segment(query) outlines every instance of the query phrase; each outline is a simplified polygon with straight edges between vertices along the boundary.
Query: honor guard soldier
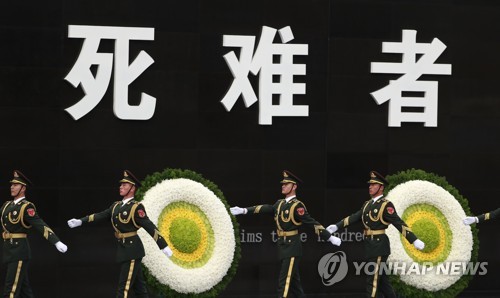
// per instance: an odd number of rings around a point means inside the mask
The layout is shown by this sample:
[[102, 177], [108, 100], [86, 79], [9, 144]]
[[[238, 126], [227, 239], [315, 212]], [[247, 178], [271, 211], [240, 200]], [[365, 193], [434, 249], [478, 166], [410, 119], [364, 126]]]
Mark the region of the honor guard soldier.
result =
[[334, 225], [330, 225], [327, 229], [329, 232], [333, 233], [340, 229], [361, 221], [364, 227], [364, 236], [365, 256], [368, 262], [376, 264], [374, 274], [368, 276], [366, 290], [367, 297], [375, 297], [381, 293], [386, 297], [396, 297], [396, 296], [387, 276], [379, 272], [381, 267], [386, 261], [390, 253], [390, 242], [388, 236], [384, 233], [390, 224], [397, 228], [402, 235], [419, 250], [423, 249], [425, 245], [410, 229], [402, 219], [397, 214], [393, 203], [383, 197], [384, 188], [388, 183], [382, 175], [375, 171], [371, 171], [369, 182], [369, 194], [371, 199], [365, 202], [360, 210], [353, 214], [345, 218]]
[[146, 286], [142, 272], [141, 260], [145, 255], [145, 251], [137, 231], [142, 227], [153, 237], [159, 247], [167, 257], [172, 256], [172, 251], [167, 245], [165, 240], [157, 228], [146, 215], [146, 211], [144, 207], [141, 203], [134, 200], [134, 196], [137, 189], [141, 186], [140, 182], [129, 170], [125, 170], [122, 178], [120, 182], [119, 192], [122, 197], [121, 201], [114, 202], [109, 208], [101, 212], [92, 214], [79, 219], [74, 219], [68, 220], [68, 227], [73, 228], [80, 226], [84, 223], [107, 221], [111, 220], [112, 226], [115, 231], [115, 236], [117, 240], [117, 254], [116, 259], [121, 265], [118, 288], [116, 297], [128, 297], [129, 290], [132, 289], [136, 297], [148, 297]]
[[497, 218], [500, 214], [500, 208], [497, 209], [483, 214], [476, 217], [467, 217], [463, 220], [464, 224], [469, 225], [473, 224], [474, 223], [478, 223], [486, 221]]
[[3, 230], [2, 234], [3, 242], [3, 263], [7, 264], [7, 270], [3, 297], [34, 297], [29, 281], [28, 274], [28, 265], [31, 258], [31, 251], [27, 236], [28, 229], [33, 228], [39, 232], [62, 253], [67, 252], [67, 246], [62, 243], [50, 227], [39, 216], [33, 203], [26, 200], [25, 195], [27, 187], [32, 185], [31, 181], [20, 171], [15, 170], [12, 178], [10, 190], [13, 200], [5, 202], [1, 208], [1, 222]]
[[230, 208], [232, 215], [249, 214], [273, 214], [276, 225], [278, 240], [277, 240], [279, 256], [281, 263], [278, 288], [278, 297], [304, 297], [304, 293], [301, 284], [299, 272], [299, 261], [302, 254], [302, 244], [298, 230], [299, 226], [303, 224], [314, 227], [315, 231], [322, 239], [330, 242], [334, 245], [340, 246], [341, 242], [340, 238], [333, 236], [318, 222], [309, 214], [304, 204], [296, 196], [296, 190], [301, 180], [289, 171], [285, 170], [283, 174], [281, 191], [285, 198], [277, 201], [274, 205], [259, 205], [245, 208], [235, 207]]

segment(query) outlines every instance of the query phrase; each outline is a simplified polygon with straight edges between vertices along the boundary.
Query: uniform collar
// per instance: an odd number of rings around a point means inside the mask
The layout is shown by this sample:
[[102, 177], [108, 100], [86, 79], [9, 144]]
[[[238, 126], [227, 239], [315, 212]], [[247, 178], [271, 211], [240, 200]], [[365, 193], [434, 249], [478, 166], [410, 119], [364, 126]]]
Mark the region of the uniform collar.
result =
[[296, 197], [296, 195], [292, 196], [285, 198], [286, 203], [288, 203], [288, 202]]
[[372, 203], [374, 203], [378, 201], [379, 199], [383, 197], [383, 195], [379, 195], [381, 196], [378, 196], [374, 198], [372, 198]]
[[133, 200], [134, 197], [130, 197], [132, 198], [123, 199], [122, 202], [122, 206], [129, 202], [129, 201]]
[[15, 205], [16, 204], [17, 204], [21, 201], [25, 199], [25, 197], [21, 197], [21, 198], [16, 199], [13, 201]]

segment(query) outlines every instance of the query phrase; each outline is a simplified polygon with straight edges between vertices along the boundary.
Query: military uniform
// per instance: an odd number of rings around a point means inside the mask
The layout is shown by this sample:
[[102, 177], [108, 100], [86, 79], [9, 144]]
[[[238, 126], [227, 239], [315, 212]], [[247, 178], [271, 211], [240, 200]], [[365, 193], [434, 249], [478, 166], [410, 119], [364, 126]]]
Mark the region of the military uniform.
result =
[[[145, 255], [144, 247], [137, 232], [142, 226], [153, 238], [160, 249], [164, 249], [167, 245], [166, 241], [157, 228], [147, 216], [146, 211], [143, 205], [132, 198], [124, 204], [123, 201], [114, 202], [109, 208], [101, 212], [92, 214], [79, 219], [84, 223], [101, 222], [99, 221], [110, 220], [115, 232], [117, 247], [116, 261], [121, 264], [121, 268], [118, 288], [116, 297], [127, 297], [131, 288], [135, 293], [135, 297], [148, 297], [146, 286], [142, 272], [141, 260]], [[124, 178], [120, 182], [130, 183], [136, 186], [140, 186], [139, 182], [128, 169], [124, 174]]]
[[[384, 233], [390, 224], [397, 228], [402, 235], [412, 244], [417, 238], [417, 237], [397, 214], [393, 203], [382, 197], [375, 201], [371, 199], [365, 202], [360, 210], [335, 224], [340, 229], [361, 221], [364, 227], [364, 238], [365, 256], [368, 262], [376, 263], [375, 274], [368, 276], [366, 288], [368, 297], [376, 297], [377, 293], [383, 292], [386, 297], [396, 297], [388, 279], [387, 275], [379, 275], [379, 269], [382, 263], [386, 261], [391, 252], [389, 237]], [[371, 179], [367, 183], [374, 183], [384, 185], [388, 183], [383, 176], [373, 170], [370, 174]]]
[[[247, 208], [247, 214], [273, 214], [276, 225], [278, 240], [277, 240], [279, 256], [281, 263], [281, 268], [279, 277], [278, 294], [279, 297], [304, 297], [304, 293], [301, 284], [299, 272], [299, 262], [302, 255], [302, 244], [298, 230], [299, 226], [303, 224], [314, 227], [316, 233], [324, 240], [328, 240], [331, 235], [327, 230], [308, 213], [304, 203], [295, 197], [291, 197], [288, 201], [284, 199], [279, 200], [273, 205], [259, 205]], [[284, 177], [281, 183], [296, 183], [301, 182], [300, 179], [288, 171], [283, 172]]]
[[[2, 236], [3, 240], [3, 263], [7, 263], [7, 271], [3, 297], [34, 297], [32, 291], [29, 281], [28, 274], [28, 265], [31, 258], [31, 251], [27, 235], [29, 229], [33, 228], [43, 235], [43, 237], [53, 244], [59, 243], [59, 239], [53, 231], [39, 216], [34, 204], [23, 198], [16, 200], [5, 202], [1, 208], [1, 222], [3, 230]], [[32, 183], [21, 172], [16, 170], [14, 173], [14, 177], [11, 181], [12, 184], [17, 183], [26, 186]]]
[[493, 219], [497, 218], [500, 214], [500, 208], [499, 208], [492, 211], [485, 213], [481, 215], [477, 216], [478, 222], [479, 223]]

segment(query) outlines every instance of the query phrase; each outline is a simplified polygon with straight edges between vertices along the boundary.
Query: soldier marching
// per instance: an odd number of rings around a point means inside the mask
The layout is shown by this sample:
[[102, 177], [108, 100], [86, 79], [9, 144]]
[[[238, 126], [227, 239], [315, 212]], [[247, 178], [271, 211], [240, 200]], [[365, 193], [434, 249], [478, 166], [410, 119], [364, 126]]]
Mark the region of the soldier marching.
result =
[[3, 261], [6, 265], [7, 269], [3, 296], [11, 298], [20, 297], [24, 297], [29, 298], [34, 296], [29, 280], [28, 273], [29, 262], [31, 258], [31, 250], [28, 239], [28, 230], [33, 228], [41, 234], [62, 253], [67, 252], [67, 246], [59, 240], [57, 236], [39, 215], [34, 204], [26, 199], [26, 191], [28, 186], [32, 186], [31, 182], [20, 170], [14, 170], [13, 176], [10, 189], [13, 200], [5, 202], [1, 208], [1, 217], [3, 245]]
[[387, 276], [379, 271], [390, 255], [390, 242], [388, 236], [384, 233], [390, 224], [397, 228], [404, 238], [411, 243], [413, 243], [414, 247], [420, 250], [424, 249], [425, 244], [420, 240], [417, 237], [397, 214], [393, 203], [383, 197], [384, 188], [388, 183], [384, 177], [376, 171], [370, 171], [369, 192], [371, 199], [365, 201], [360, 210], [333, 225], [330, 225], [327, 229], [331, 234], [340, 229], [361, 221], [364, 227], [364, 238], [365, 256], [368, 262], [376, 263], [374, 274], [367, 277], [366, 293], [367, 297], [377, 297], [377, 294], [383, 293], [385, 297], [396, 297], [396, 296]]
[[129, 170], [125, 170], [122, 178], [120, 181], [119, 193], [123, 200], [114, 202], [110, 207], [103, 211], [89, 215], [79, 219], [72, 219], [68, 220], [68, 227], [73, 228], [78, 227], [85, 223], [85, 224], [110, 220], [115, 233], [117, 244], [117, 251], [116, 260], [120, 265], [120, 272], [119, 281], [116, 298], [128, 297], [129, 291], [133, 291], [136, 297], [148, 297], [147, 290], [142, 271], [141, 261], [145, 254], [143, 245], [137, 232], [140, 228], [144, 228], [153, 238], [159, 247], [167, 257], [172, 256], [172, 251], [167, 245], [166, 241], [157, 228], [147, 216], [145, 208], [141, 203], [134, 200], [134, 196], [137, 189], [141, 186], [140, 182]]
[[299, 270], [299, 264], [302, 253], [302, 243], [297, 229], [303, 224], [313, 227], [322, 240], [326, 240], [337, 246], [341, 244], [340, 238], [333, 236], [318, 222], [309, 214], [304, 204], [297, 197], [296, 191], [298, 186], [303, 181], [289, 171], [283, 170], [282, 189], [282, 193], [286, 198], [278, 200], [274, 205], [259, 205], [245, 208], [235, 207], [230, 208], [232, 215], [251, 214], [269, 214], [273, 215], [277, 230], [278, 242], [278, 249], [281, 266], [279, 277], [278, 292], [278, 297], [304, 297], [304, 293], [301, 284]]

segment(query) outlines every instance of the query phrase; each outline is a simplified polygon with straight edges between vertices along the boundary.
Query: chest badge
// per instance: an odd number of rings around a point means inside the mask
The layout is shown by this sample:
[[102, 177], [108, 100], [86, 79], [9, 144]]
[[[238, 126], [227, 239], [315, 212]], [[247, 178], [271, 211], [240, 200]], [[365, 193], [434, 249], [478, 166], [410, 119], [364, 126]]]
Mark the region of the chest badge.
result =
[[127, 216], [128, 212], [127, 214], [127, 211], [124, 211], [123, 214], [125, 216]]

